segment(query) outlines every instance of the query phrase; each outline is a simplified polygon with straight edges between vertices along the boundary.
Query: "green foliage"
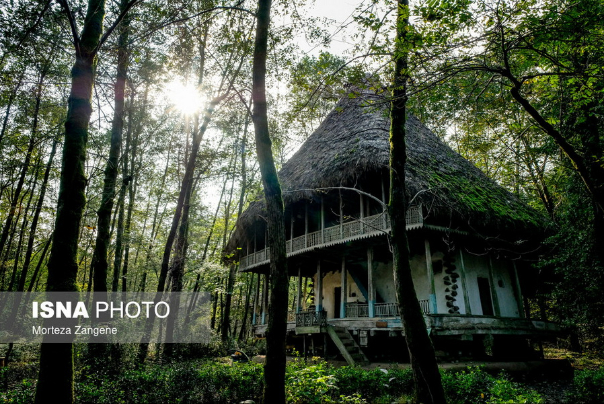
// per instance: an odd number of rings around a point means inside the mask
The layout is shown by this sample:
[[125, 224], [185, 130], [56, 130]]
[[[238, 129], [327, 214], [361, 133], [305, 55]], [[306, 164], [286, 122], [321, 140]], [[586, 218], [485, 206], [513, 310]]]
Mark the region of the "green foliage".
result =
[[442, 381], [449, 404], [506, 403], [544, 403], [542, 397], [535, 391], [523, 387], [518, 383], [511, 381], [505, 374], [501, 374], [497, 377], [492, 376], [478, 367], [473, 367], [465, 371], [457, 372], [442, 372]]
[[163, 365], [151, 365], [143, 369], [131, 370], [126, 371], [114, 378], [97, 375], [87, 376], [76, 384], [76, 394], [79, 403], [150, 403], [224, 403], [237, 402], [249, 399], [256, 399], [261, 396], [262, 388], [262, 366], [258, 364], [249, 364], [230, 366], [226, 364], [202, 361], [195, 361]]
[[568, 394], [569, 401], [575, 403], [600, 403], [604, 402], [604, 367], [596, 370], [585, 370], [577, 371], [574, 376], [573, 385]]
[[[264, 385], [262, 364], [246, 363], [231, 365], [214, 360], [184, 361], [167, 364], [151, 364], [139, 369], [128, 369], [109, 374], [102, 369], [81, 369], [76, 378], [76, 402], [83, 404], [146, 403], [233, 403], [251, 399], [257, 401], [261, 398]], [[329, 403], [383, 403], [404, 402], [413, 395], [413, 377], [410, 369], [376, 369], [368, 370], [347, 366], [335, 368], [321, 359], [316, 358], [307, 363], [300, 359], [288, 363], [286, 374], [286, 394], [288, 403], [320, 404]], [[506, 375], [492, 376], [477, 366], [460, 372], [441, 371], [443, 385], [449, 404], [538, 403], [544, 402], [538, 393], [511, 380]], [[35, 367], [13, 365], [0, 371], [0, 380], [10, 380], [8, 388], [0, 384], [0, 402], [15, 403], [32, 403], [35, 389]], [[604, 369], [594, 371], [581, 371], [576, 374], [573, 388], [569, 395], [573, 402], [590, 403], [601, 403], [604, 398]]]

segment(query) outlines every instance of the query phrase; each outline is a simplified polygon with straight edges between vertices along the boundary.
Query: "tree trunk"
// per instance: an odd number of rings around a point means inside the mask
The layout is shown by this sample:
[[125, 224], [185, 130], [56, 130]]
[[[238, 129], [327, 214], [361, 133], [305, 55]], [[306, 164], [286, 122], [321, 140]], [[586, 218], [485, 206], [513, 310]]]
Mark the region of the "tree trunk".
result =
[[[118, 57], [116, 81], [114, 85], [114, 114], [112, 122], [109, 154], [104, 172], [103, 191], [100, 206], [97, 212], [97, 232], [91, 267], [93, 275], [94, 292], [105, 294], [99, 298], [106, 298], [108, 265], [107, 259], [110, 240], [110, 223], [114, 202], [116, 181], [118, 173], [118, 164], [122, 141], [123, 123], [125, 108], [125, 90], [129, 60], [127, 47], [129, 28], [129, 18], [125, 17], [120, 28], [120, 34], [118, 40]], [[125, 7], [127, 0], [122, 0], [121, 8]]]
[[[101, 39], [105, 9], [105, 0], [89, 0], [84, 27], [80, 38], [74, 38], [76, 47], [76, 60], [71, 72], [72, 81], [65, 127], [65, 134], [57, 209], [50, 260], [48, 266], [47, 291], [76, 291], [77, 263], [77, 248], [80, 225], [85, 203], [85, 190], [87, 182], [84, 169], [89, 122], [92, 110], [91, 104], [97, 48]], [[35, 404], [52, 403], [73, 403], [74, 397], [73, 348], [71, 343], [52, 344], [41, 344], [40, 368], [35, 398]], [[62, 3], [66, 8], [68, 3]]]
[[26, 278], [33, 252], [36, 231], [39, 218], [43, 205], [44, 200], [53, 160], [56, 153], [56, 149], [58, 142], [58, 138], [55, 138], [46, 167], [43, 180], [31, 225], [29, 237], [20, 280], [18, 286], [18, 291], [22, 291], [24, 290]]
[[395, 62], [394, 81], [391, 105], [390, 152], [390, 200], [388, 208], [391, 219], [391, 242], [393, 254], [393, 266], [394, 280], [401, 316], [414, 377], [416, 402], [425, 404], [446, 402], [433, 346], [427, 331], [422, 313], [414, 287], [410, 263], [410, 255], [406, 229], [406, 214], [407, 206], [405, 176], [406, 154], [405, 136], [406, 110], [407, 95], [406, 88], [408, 77], [407, 57], [409, 50], [407, 35], [409, 29], [408, 14], [408, 0], [399, 0], [396, 45], [394, 56]]
[[285, 370], [286, 358], [285, 345], [287, 321], [288, 279], [285, 240], [284, 209], [282, 195], [272, 153], [272, 144], [269, 132], [265, 83], [271, 0], [258, 0], [256, 37], [253, 58], [253, 85], [252, 89], [253, 109], [252, 119], [254, 124], [256, 149], [262, 180], [267, 210], [268, 246], [270, 250], [270, 285], [271, 289], [268, 324], [266, 334], [267, 353], [264, 371], [265, 387], [263, 397], [265, 403], [277, 404], [285, 403]]

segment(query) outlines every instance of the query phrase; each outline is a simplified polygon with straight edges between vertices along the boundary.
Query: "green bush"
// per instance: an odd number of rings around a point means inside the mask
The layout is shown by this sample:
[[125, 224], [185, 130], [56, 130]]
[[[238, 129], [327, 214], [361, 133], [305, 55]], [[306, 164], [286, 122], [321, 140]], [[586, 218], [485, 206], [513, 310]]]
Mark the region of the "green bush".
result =
[[535, 403], [535, 404], [544, 402], [541, 396], [533, 390], [523, 387], [518, 383], [511, 381], [505, 374], [501, 374], [497, 377], [492, 376], [480, 368], [474, 367], [465, 371], [457, 372], [445, 371], [441, 372], [443, 386], [449, 404], [468, 404], [483, 403], [487, 404], [502, 403], [520, 403], [524, 404]]
[[604, 402], [604, 367], [596, 370], [584, 370], [576, 371], [575, 374], [572, 387], [568, 392], [568, 396], [571, 402], [591, 404], [592, 403], [600, 403]]

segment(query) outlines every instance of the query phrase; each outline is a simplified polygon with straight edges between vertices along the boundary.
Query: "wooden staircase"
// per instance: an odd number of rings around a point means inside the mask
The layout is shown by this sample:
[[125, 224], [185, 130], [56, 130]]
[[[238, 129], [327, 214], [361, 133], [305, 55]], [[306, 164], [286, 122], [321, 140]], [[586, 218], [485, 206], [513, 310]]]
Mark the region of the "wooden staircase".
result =
[[350, 366], [361, 365], [366, 365], [370, 363], [367, 357], [348, 331], [347, 329], [340, 327], [335, 327], [331, 325], [327, 325], [327, 333], [335, 344], [346, 361]]

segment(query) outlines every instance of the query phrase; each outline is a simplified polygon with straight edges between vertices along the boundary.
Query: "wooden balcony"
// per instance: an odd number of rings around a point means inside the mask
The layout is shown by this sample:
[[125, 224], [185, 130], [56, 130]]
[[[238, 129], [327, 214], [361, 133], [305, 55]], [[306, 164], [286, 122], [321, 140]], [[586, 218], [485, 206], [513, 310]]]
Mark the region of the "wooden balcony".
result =
[[[303, 235], [286, 241], [286, 252], [288, 257], [317, 248], [344, 243], [351, 241], [370, 237], [390, 232], [390, 218], [385, 212], [379, 214], [348, 222]], [[257, 252], [245, 256], [240, 259], [239, 270], [247, 270], [260, 265], [269, 263], [270, 250], [266, 248]], [[423, 219], [421, 206], [413, 206], [408, 209], [406, 216], [406, 226], [408, 230], [419, 228], [423, 226]]]

